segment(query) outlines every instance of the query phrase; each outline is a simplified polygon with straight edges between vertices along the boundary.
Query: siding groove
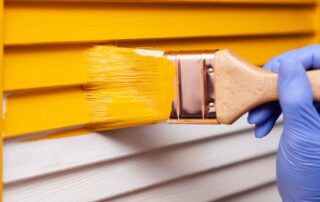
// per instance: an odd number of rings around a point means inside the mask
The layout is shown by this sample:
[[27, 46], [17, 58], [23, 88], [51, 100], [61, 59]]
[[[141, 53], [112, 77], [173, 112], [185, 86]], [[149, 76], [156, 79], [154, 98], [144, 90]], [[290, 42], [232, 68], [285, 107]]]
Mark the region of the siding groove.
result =
[[214, 201], [217, 202], [252, 202], [259, 201], [280, 202], [282, 201], [279, 195], [278, 194], [277, 186], [275, 181], [273, 181], [254, 188], [243, 192], [237, 193], [233, 195]]
[[40, 2], [38, 1], [45, 2], [76, 2], [74, 3], [83, 2], [94, 2], [125, 3], [186, 3], [184, 4], [190, 3], [195, 4], [193, 3], [197, 3], [225, 4], [241, 4], [251, 4], [255, 5], [260, 4], [275, 5], [313, 5], [315, 4], [317, 0], [257, 0], [205, 0], [6, 0], [6, 2]]

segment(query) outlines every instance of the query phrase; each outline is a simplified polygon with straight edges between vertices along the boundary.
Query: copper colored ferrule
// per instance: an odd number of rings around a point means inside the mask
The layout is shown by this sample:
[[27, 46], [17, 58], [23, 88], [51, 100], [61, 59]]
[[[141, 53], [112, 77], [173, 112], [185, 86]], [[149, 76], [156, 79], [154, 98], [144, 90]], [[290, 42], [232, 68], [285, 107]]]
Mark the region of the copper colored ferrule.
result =
[[214, 77], [214, 62], [215, 51], [184, 51], [180, 52], [166, 52], [166, 57], [174, 63], [176, 70], [176, 95], [172, 105], [172, 111], [168, 123], [208, 123], [213, 124], [217, 123], [216, 115], [215, 102]]

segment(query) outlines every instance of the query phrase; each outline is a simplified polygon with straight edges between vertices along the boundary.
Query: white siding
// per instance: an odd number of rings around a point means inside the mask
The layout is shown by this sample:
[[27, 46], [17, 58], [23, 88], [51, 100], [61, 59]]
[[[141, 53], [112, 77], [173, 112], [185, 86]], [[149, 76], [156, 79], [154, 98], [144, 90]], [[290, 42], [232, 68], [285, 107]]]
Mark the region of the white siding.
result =
[[275, 183], [269, 183], [267, 184], [257, 188], [246, 191], [245, 192], [233, 195], [217, 201], [218, 202], [254, 202], [259, 201], [266, 202], [264, 201], [273, 202], [281, 202], [281, 199], [279, 195], [278, 194], [277, 187]]
[[241, 195], [244, 201], [253, 201], [257, 197], [264, 199], [258, 201], [269, 201], [275, 198], [279, 199], [275, 189], [263, 191], [254, 189], [275, 182], [275, 153], [282, 126], [277, 126], [266, 139], [255, 139], [251, 128], [243, 118], [232, 126], [187, 125], [170, 125], [162, 124], [102, 133], [97, 133], [74, 137], [27, 142], [15, 141], [6, 141], [4, 148], [4, 201], [68, 201], [93, 201], [97, 200], [136, 201], [213, 201], [217, 200], [232, 201], [232, 195], [246, 193]]

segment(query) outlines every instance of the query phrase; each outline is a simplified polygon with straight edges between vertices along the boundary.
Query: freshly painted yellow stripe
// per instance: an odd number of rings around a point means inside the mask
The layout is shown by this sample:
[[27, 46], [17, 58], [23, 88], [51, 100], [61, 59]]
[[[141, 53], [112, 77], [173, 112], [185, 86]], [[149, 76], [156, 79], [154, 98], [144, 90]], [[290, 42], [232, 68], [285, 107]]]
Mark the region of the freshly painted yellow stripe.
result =
[[314, 6], [257, 6], [221, 5], [199, 4], [192, 5], [184, 4], [142, 4], [138, 5], [134, 4], [115, 4], [65, 3], [61, 4], [53, 3], [20, 3], [7, 3], [5, 11], [5, 21], [4, 40], [6, 45], [48, 43], [55, 43], [101, 41], [166, 38], [226, 36], [255, 35], [315, 32], [315, 27]]
[[60, 47], [45, 46], [41, 47], [28, 47], [10, 48], [5, 50], [4, 65], [5, 66], [4, 87], [5, 91], [20, 90], [45, 87], [66, 86], [70, 86], [79, 85], [87, 83], [87, 78], [86, 63], [84, 53], [88, 46], [83, 47], [73, 46], [62, 46]]
[[91, 120], [91, 115], [88, 111], [88, 108], [85, 99], [85, 94], [81, 88], [68, 88], [70, 89], [49, 90], [30, 93], [24, 93], [8, 96], [7, 101], [7, 110], [5, 114], [4, 127], [4, 133], [5, 137], [9, 137], [48, 130], [89, 123]]
[[[4, 87], [5, 91], [11, 91], [38, 88], [60, 86], [71, 86], [83, 84], [87, 83], [86, 69], [86, 60], [85, 53], [92, 45], [87, 45], [69, 45], [57, 46], [49, 45], [45, 46], [15, 47], [10, 47], [5, 50], [4, 65]], [[230, 48], [235, 50], [241, 55], [256, 64], [260, 65], [264, 63], [273, 56], [287, 50], [313, 43], [314, 35], [309, 34], [307, 35], [266, 36], [253, 37], [200, 38], [168, 40], [151, 40], [127, 42], [118, 42], [118, 46], [133, 47], [144, 47], [163, 50], [192, 50], [217, 49]]]
[[89, 124], [97, 130], [121, 128], [158, 122], [168, 119], [171, 112], [171, 105], [174, 98], [174, 87], [175, 69], [173, 64], [169, 60], [159, 57], [144, 56], [136, 53], [135, 49], [127, 48], [119, 48], [107, 46], [97, 46], [87, 51], [88, 72], [89, 84], [85, 87], [85, 91], [80, 88], [69, 88], [40, 91], [13, 93], [9, 94], [7, 101], [7, 106], [5, 116], [5, 133], [8, 137], [40, 132], [48, 130], [85, 125]]
[[16, 2], [14, 1], [21, 2], [31, 2], [42, 1], [55, 2], [53, 1], [62, 2], [113, 2], [120, 3], [118, 2], [131, 3], [182, 3], [223, 3], [227, 4], [234, 3], [240, 3], [261, 4], [299, 4], [303, 5], [308, 4], [315, 4], [317, 0], [6, 0], [9, 2]]
[[154, 40], [139, 42], [140, 41], [124, 42], [120, 42], [116, 43], [120, 46], [137, 47], [148, 47], [156, 49], [167, 50], [210, 50], [223, 49], [227, 48], [232, 49], [251, 62], [258, 65], [262, 65], [270, 59], [278, 54], [291, 49], [307, 45], [312, 44], [315, 36], [312, 32], [311, 34], [294, 35], [277, 35], [273, 36], [271, 35], [261, 36], [229, 37], [203, 38], [196, 38], [177, 40], [179, 39], [161, 40]]

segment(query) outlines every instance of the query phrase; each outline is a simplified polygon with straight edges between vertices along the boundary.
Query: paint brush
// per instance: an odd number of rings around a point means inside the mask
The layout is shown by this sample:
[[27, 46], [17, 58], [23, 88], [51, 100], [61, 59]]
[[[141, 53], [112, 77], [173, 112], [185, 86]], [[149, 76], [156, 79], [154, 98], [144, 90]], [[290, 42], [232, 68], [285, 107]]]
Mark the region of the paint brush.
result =
[[[272, 101], [277, 100], [277, 75], [262, 69], [244, 60], [230, 50], [210, 51], [190, 51], [170, 52], [121, 48], [106, 46], [96, 46], [84, 54], [85, 65], [81, 71], [86, 73], [81, 86], [76, 87], [47, 89], [43, 91], [35, 90], [12, 93], [7, 99], [4, 122], [5, 138], [57, 129], [75, 127], [87, 127], [97, 131], [128, 127], [166, 121], [170, 123], [198, 123], [231, 124], [247, 111], [258, 105]], [[308, 72], [316, 101], [320, 99], [320, 70], [316, 70]], [[60, 83], [54, 84], [52, 86], [58, 87]]]

